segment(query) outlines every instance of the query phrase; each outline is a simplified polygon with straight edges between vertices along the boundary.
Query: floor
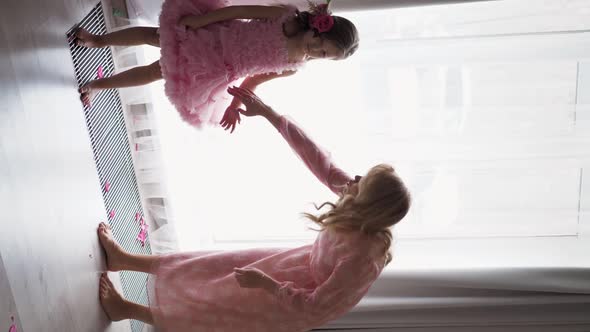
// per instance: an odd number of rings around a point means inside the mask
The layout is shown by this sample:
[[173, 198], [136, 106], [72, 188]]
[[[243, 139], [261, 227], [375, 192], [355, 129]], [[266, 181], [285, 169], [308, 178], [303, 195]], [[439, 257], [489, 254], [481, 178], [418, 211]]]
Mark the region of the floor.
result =
[[[8, 330], [13, 315], [19, 331], [130, 331], [129, 322], [111, 324], [103, 313], [98, 300], [98, 279], [106, 264], [98, 243], [95, 230], [98, 223], [106, 219], [100, 188], [84, 118], [76, 89], [73, 67], [64, 33], [96, 5], [97, 0], [56, 0], [50, 1], [18, 0], [3, 0], [0, 4], [0, 100], [0, 165], [0, 221], [2, 228], [0, 232], [0, 330]], [[117, 274], [111, 276], [118, 282]]]
[[[102, 311], [97, 297], [99, 275], [105, 268], [105, 262], [96, 237], [96, 225], [107, 219], [81, 105], [78, 99], [73, 67], [64, 34], [94, 6], [99, 0], [1, 0], [0, 6], [0, 116], [0, 331], [7, 331], [13, 315], [19, 332], [56, 331], [130, 331], [129, 322], [110, 323]], [[585, 65], [580, 77], [590, 76]], [[590, 203], [585, 201], [580, 203], [585, 212]], [[586, 97], [580, 94], [580, 102], [587, 104]], [[112, 279], [118, 283], [118, 274], [111, 274]], [[586, 83], [578, 89], [586, 91]], [[585, 120], [590, 112], [583, 112]], [[583, 228], [582, 233], [588, 234], [588, 230]]]

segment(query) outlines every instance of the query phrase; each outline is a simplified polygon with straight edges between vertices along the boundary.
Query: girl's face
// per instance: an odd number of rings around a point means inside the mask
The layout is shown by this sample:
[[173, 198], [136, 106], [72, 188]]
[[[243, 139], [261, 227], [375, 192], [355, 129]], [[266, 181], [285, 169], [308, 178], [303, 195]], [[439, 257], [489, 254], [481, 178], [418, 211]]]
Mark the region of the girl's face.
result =
[[335, 43], [329, 40], [321, 38], [320, 36], [314, 36], [314, 32], [310, 30], [304, 33], [302, 45], [302, 50], [308, 60], [315, 59], [321, 59], [338, 60], [344, 57], [343, 51], [338, 48]]

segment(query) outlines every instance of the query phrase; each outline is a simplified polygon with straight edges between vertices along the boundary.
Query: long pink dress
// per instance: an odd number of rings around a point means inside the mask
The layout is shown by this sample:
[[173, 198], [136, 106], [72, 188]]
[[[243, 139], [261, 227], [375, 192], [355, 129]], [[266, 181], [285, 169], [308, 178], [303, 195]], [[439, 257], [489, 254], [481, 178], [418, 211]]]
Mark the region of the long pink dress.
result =
[[216, 23], [197, 29], [189, 29], [177, 23], [184, 15], [201, 15], [229, 5], [229, 0], [166, 0], [162, 6], [159, 29], [161, 53], [160, 65], [165, 84], [166, 95], [185, 121], [194, 126], [199, 127], [204, 124], [212, 124], [217, 125], [230, 102], [230, 97], [226, 91], [228, 87], [241, 78], [264, 73], [281, 73], [285, 71], [296, 70], [303, 62], [288, 62], [287, 40], [283, 32], [283, 23], [289, 18], [295, 15], [296, 7], [286, 6], [284, 16], [270, 20], [233, 20]]
[[[166, 331], [275, 332], [283, 331], [288, 332], [306, 331], [319, 326], [347, 312], [358, 303], [381, 272], [384, 260], [375, 240], [358, 233], [343, 233], [326, 230], [321, 232], [313, 244], [293, 249], [256, 249], [227, 252], [198, 252], [163, 255], [153, 267], [150, 279], [150, 305], [156, 326]], [[350, 177], [330, 161], [329, 155], [320, 149], [304, 132], [288, 119], [281, 118], [280, 133], [320, 181], [324, 183], [337, 194]], [[240, 288], [233, 272], [234, 267], [251, 267], [258, 268], [280, 283], [279, 291], [274, 295], [262, 289]]]

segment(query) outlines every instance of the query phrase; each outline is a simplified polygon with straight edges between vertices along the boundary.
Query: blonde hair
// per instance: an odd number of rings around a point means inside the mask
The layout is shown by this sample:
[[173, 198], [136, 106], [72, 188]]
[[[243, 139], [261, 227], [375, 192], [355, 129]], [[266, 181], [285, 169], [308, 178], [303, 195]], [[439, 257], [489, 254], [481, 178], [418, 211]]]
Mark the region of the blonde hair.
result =
[[319, 206], [318, 210], [327, 205], [330, 210], [317, 216], [309, 213], [302, 214], [320, 227], [319, 232], [327, 229], [351, 231], [359, 231], [366, 235], [375, 236], [383, 242], [385, 264], [389, 263], [392, 258], [390, 250], [393, 238], [390, 228], [404, 218], [409, 210], [411, 202], [411, 196], [405, 185], [394, 171], [393, 167], [385, 164], [381, 164], [372, 168], [362, 179], [362, 183], [356, 196], [345, 193], [336, 203], [326, 202]]

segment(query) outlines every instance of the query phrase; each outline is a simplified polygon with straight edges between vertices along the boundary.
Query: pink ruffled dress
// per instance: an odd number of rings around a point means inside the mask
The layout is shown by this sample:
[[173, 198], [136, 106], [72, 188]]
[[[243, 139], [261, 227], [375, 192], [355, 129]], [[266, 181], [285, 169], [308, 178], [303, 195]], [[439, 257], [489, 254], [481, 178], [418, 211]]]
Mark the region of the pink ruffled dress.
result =
[[[306, 331], [320, 326], [346, 313], [360, 301], [382, 270], [384, 261], [376, 240], [360, 233], [344, 233], [328, 230], [320, 232], [313, 244], [293, 249], [256, 249], [226, 252], [197, 252], [172, 254], [161, 256], [152, 268], [150, 279], [150, 305], [156, 326], [164, 331], [251, 332], [291, 332]], [[333, 165], [328, 154], [321, 150], [305, 133], [284, 116], [281, 120], [280, 132], [291, 146], [320, 181], [337, 193], [350, 178], [346, 173]], [[233, 267], [253, 267], [259, 269], [278, 282], [276, 294], [262, 289], [241, 288], [235, 278]]]
[[288, 57], [287, 40], [283, 33], [283, 23], [289, 18], [295, 15], [296, 8], [291, 6], [285, 7], [285, 13], [280, 17], [270, 20], [234, 20], [216, 23], [197, 29], [189, 29], [177, 23], [184, 15], [201, 15], [229, 5], [229, 1], [219, 0], [167, 0], [163, 3], [159, 27], [161, 54], [160, 65], [165, 84], [165, 92], [184, 120], [194, 126], [199, 127], [204, 124], [212, 124], [217, 125], [230, 102], [230, 96], [226, 93], [227, 88], [241, 78], [264, 73], [279, 73], [297, 69], [303, 62], [290, 63]]

